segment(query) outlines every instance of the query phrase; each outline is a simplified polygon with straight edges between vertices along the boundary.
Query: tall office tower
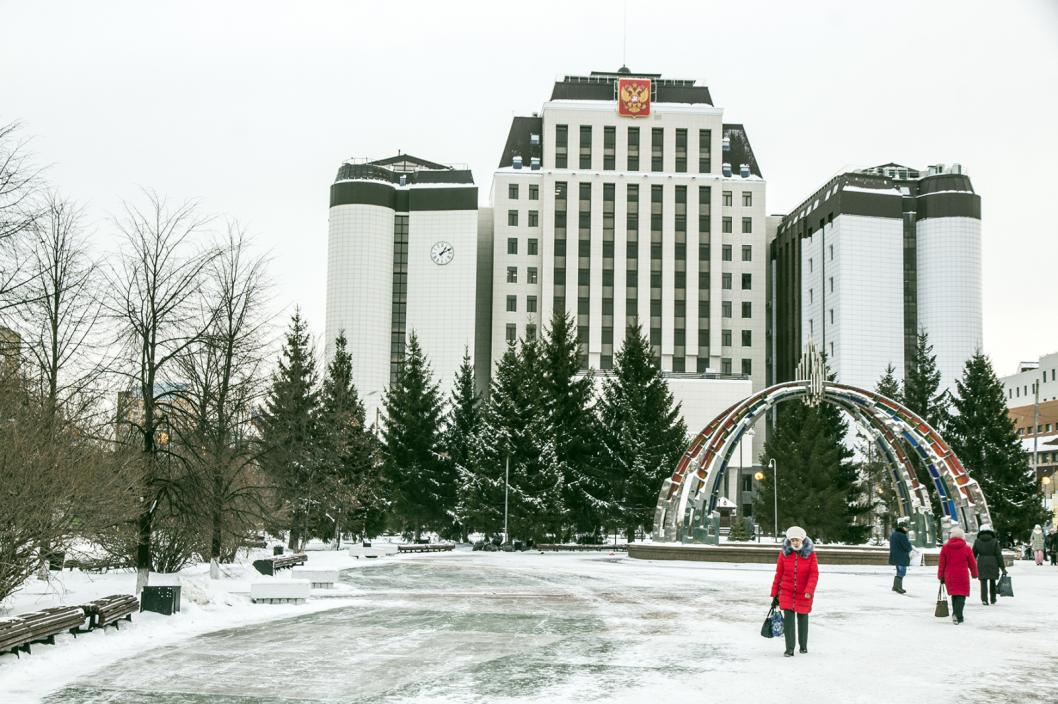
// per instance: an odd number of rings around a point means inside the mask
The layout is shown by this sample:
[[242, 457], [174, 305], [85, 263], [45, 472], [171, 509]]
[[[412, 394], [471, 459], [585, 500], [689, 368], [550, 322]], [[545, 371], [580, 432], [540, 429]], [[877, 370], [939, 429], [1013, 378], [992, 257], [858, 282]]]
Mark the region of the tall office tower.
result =
[[354, 380], [364, 402], [369, 422], [376, 422], [382, 396], [403, 359], [408, 335], [415, 332], [446, 394], [466, 349], [475, 356], [476, 287], [478, 262], [478, 193], [469, 169], [446, 166], [405, 154], [376, 161], [345, 161], [330, 189], [326, 322], [326, 359], [333, 357], [334, 338], [344, 329], [353, 361]]
[[588, 76], [567, 76], [557, 83], [539, 115], [514, 118], [493, 184], [494, 232], [492, 359], [498, 358], [510, 341], [540, 333], [556, 310], [576, 318], [583, 369], [610, 370], [628, 324], [639, 321], [693, 429], [725, 395], [718, 385], [707, 391], [695, 382], [749, 379], [755, 389], [765, 380], [765, 277], [766, 267], [765, 184], [742, 124], [727, 124], [705, 85], [622, 69], [617, 72], [593, 72]]
[[873, 388], [890, 363], [902, 379], [913, 350], [917, 331], [924, 328], [936, 353], [942, 388], [953, 388], [966, 362], [982, 345], [980, 230], [980, 198], [959, 165], [936, 165], [923, 172], [893, 163], [836, 175], [782, 219], [771, 247], [771, 339], [769, 371], [772, 382], [792, 379], [803, 346], [811, 338], [826, 353], [831, 370], [841, 382]]

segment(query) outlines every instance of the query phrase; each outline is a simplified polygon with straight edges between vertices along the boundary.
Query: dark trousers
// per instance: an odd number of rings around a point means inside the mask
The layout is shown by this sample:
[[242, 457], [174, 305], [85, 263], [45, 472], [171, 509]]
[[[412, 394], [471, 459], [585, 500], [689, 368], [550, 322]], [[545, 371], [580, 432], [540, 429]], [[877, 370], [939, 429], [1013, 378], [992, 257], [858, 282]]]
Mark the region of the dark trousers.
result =
[[1058, 565], [1058, 550], [1052, 550], [1050, 553], [1050, 565]]
[[980, 591], [982, 603], [995, 603], [997, 594], [997, 583], [995, 579], [980, 579]]
[[958, 595], [952, 595], [953, 614], [959, 621], [963, 621], [963, 612], [966, 600], [966, 596]]
[[[794, 617], [796, 613], [792, 610], [784, 610], [784, 633], [786, 646], [786, 650], [790, 652], [794, 651], [795, 631], [794, 627], [795, 621]], [[796, 614], [797, 637], [797, 641], [801, 649], [807, 650], [808, 630], [808, 626], [809, 614]]]

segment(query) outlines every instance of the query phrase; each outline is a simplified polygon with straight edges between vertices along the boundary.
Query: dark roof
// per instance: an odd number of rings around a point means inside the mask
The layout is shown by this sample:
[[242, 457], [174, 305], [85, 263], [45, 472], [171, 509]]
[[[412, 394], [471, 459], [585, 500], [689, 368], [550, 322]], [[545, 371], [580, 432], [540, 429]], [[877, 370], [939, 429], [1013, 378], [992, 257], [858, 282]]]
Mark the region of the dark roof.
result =
[[[474, 183], [471, 170], [459, 169], [404, 154], [361, 164], [347, 163], [341, 164], [334, 182], [357, 180], [372, 180], [400, 184], [402, 176], [406, 185], [421, 184], [465, 184], [470, 185]], [[393, 165], [408, 162], [424, 167], [420, 170], [406, 172], [389, 168]]]
[[662, 79], [661, 74], [630, 71], [627, 67], [623, 67], [616, 72], [606, 72], [594, 71], [588, 76], [565, 76], [562, 80], [554, 84], [551, 100], [592, 100], [611, 101], [615, 99], [615, 82], [620, 78], [634, 77], [651, 79], [652, 83], [652, 101], [662, 103], [713, 104], [708, 87], [696, 85], [694, 80], [678, 79]]
[[[499, 166], [500, 168], [513, 166], [513, 156], [521, 156], [524, 164], [528, 169], [531, 157], [542, 157], [542, 117], [514, 117], [512, 122], [506, 143], [504, 147]], [[531, 145], [531, 134], [539, 135], [540, 143]]]
[[409, 154], [397, 154], [399, 155], [369, 162], [372, 164], [380, 166], [387, 166], [400, 163], [411, 163], [427, 169], [446, 170], [451, 170], [452, 167], [422, 159]]
[[730, 163], [733, 173], [738, 174], [741, 164], [748, 164], [751, 174], [762, 177], [761, 172], [748, 139], [744, 126], [740, 124], [723, 124], [723, 136], [729, 140], [729, 150], [722, 153], [722, 163]]

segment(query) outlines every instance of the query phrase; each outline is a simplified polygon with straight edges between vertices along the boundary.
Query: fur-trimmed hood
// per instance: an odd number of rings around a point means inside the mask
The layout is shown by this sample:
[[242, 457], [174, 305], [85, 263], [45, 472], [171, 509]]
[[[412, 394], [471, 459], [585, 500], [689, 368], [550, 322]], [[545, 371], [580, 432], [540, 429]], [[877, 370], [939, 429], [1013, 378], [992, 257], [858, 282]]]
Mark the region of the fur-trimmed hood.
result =
[[[808, 558], [814, 551], [814, 544], [812, 540], [806, 537], [802, 543], [802, 546], [798, 552], [801, 558]], [[783, 544], [782, 551], [784, 555], [788, 555], [793, 552], [793, 548], [789, 539], [786, 539]]]

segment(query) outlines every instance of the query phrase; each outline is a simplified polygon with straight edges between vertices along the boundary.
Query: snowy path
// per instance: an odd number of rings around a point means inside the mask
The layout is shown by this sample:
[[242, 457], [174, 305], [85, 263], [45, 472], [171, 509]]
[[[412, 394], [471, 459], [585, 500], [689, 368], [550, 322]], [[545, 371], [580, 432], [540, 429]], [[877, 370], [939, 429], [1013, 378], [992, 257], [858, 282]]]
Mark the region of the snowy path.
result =
[[408, 702], [773, 702], [796, 700], [812, 702], [885, 702], [911, 699], [931, 702], [1054, 702], [1058, 678], [1049, 653], [1057, 621], [1052, 606], [1058, 591], [1058, 569], [1020, 562], [1011, 570], [1017, 596], [986, 609], [970, 598], [964, 626], [932, 617], [936, 582], [928, 568], [914, 571], [905, 582], [911, 593], [902, 597], [890, 592], [889, 570], [823, 566], [807, 655], [783, 659], [781, 643], [757, 635], [769, 602], [771, 567], [645, 561], [593, 555], [457, 553], [448, 555], [405, 556], [343, 572], [349, 606], [218, 631], [167, 644], [118, 661], [107, 673], [84, 676], [44, 701], [121, 704], [146, 701], [163, 703], [342, 702], [393, 704]]

